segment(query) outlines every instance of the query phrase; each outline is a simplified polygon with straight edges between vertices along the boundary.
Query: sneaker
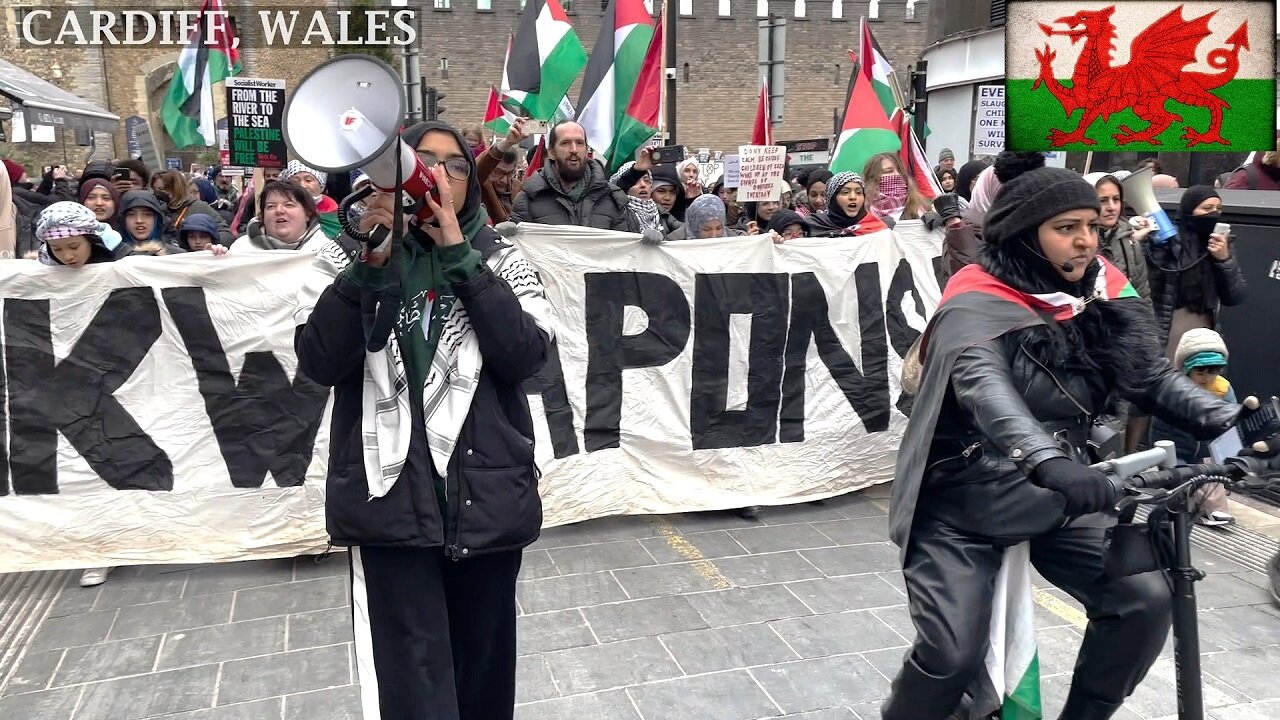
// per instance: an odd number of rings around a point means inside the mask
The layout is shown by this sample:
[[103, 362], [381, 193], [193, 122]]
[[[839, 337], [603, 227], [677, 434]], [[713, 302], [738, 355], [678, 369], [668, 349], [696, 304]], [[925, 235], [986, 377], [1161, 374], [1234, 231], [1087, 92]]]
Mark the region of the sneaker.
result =
[[1270, 590], [1274, 601], [1280, 605], [1280, 553], [1278, 553], [1271, 558], [1268, 564], [1268, 573], [1270, 584]]
[[1203, 516], [1198, 519], [1199, 524], [1208, 527], [1216, 527], [1227, 526], [1235, 523], [1235, 517], [1224, 511], [1214, 511]]
[[93, 587], [103, 584], [112, 568], [110, 567], [105, 567], [101, 568], [93, 568], [84, 570], [78, 584], [82, 587]]

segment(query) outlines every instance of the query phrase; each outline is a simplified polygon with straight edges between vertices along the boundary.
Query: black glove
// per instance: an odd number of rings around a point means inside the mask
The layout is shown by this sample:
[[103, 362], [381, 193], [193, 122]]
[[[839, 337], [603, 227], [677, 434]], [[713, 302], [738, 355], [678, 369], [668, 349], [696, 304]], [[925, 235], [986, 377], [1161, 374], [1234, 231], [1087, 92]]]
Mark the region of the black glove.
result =
[[1103, 473], [1064, 457], [1056, 457], [1042, 462], [1036, 466], [1031, 479], [1035, 484], [1063, 495], [1066, 500], [1065, 514], [1072, 517], [1098, 512], [1112, 508], [1116, 502], [1116, 490], [1111, 480]]

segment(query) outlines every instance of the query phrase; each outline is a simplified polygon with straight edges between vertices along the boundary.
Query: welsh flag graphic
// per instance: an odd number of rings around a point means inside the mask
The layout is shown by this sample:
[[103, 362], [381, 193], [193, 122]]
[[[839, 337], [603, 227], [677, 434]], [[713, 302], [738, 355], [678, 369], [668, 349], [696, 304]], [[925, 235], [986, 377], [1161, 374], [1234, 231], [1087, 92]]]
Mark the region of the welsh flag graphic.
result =
[[1084, 3], [1052, 1], [1010, 3], [1006, 31], [1005, 145], [1017, 151], [1165, 151], [1244, 152], [1274, 148], [1276, 121], [1276, 51], [1273, 3], [1255, 0], [1215, 3], [1150, 0], [1142, 2]]
[[649, 47], [654, 36], [654, 23], [642, 0], [611, 0], [601, 20], [601, 30], [586, 67], [579, 103], [580, 111], [577, 119], [585, 129], [589, 145], [611, 170], [632, 159], [636, 149], [652, 136], [655, 130], [628, 121], [627, 108], [636, 91]]
[[853, 87], [842, 123], [842, 129], [828, 169], [834, 173], [848, 171], [862, 173], [867, 162], [874, 155], [885, 152], [898, 152], [902, 146], [899, 135], [894, 129], [877, 97], [871, 81], [865, 73], [855, 72]]
[[587, 63], [587, 55], [558, 0], [527, 0], [521, 17], [521, 21], [510, 48], [505, 76], [510, 90], [524, 94], [509, 93], [537, 120], [551, 120], [576, 77]]
[[193, 146], [214, 146], [217, 141], [213, 85], [241, 72], [240, 58], [234, 33], [228, 22], [220, 0], [204, 0], [195, 22], [195, 29], [179, 55], [176, 71], [161, 109], [161, 117], [164, 127], [178, 148]]

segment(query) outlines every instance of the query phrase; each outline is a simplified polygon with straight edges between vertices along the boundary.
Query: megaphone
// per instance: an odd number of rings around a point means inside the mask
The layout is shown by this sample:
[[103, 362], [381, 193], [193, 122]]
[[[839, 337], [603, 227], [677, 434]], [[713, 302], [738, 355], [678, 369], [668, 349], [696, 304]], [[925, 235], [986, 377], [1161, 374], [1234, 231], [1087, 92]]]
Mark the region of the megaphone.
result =
[[399, 133], [405, 114], [405, 102], [399, 75], [385, 62], [366, 55], [341, 55], [319, 64], [305, 75], [287, 102], [284, 114], [283, 133], [287, 145], [296, 157], [305, 164], [327, 172], [344, 172], [359, 168], [367, 175], [372, 186], [384, 192], [393, 192], [397, 186], [397, 160], [404, 193], [414, 201], [413, 213], [422, 221], [430, 219], [432, 212], [423, 200], [435, 187], [434, 178], [415, 150], [401, 139]]
[[1125, 201], [1135, 212], [1152, 220], [1157, 228], [1148, 236], [1153, 244], [1162, 245], [1177, 235], [1177, 229], [1154, 195], [1152, 184], [1153, 170], [1149, 166], [1128, 175], [1120, 181]]

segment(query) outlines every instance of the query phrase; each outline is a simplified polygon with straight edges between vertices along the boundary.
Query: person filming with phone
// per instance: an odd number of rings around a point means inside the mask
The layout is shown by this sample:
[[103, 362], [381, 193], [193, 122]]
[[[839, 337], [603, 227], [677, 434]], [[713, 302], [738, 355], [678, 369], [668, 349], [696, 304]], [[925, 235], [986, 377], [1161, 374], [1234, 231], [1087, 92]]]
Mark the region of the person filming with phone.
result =
[[1205, 184], [1189, 187], [1182, 195], [1177, 223], [1179, 234], [1160, 245], [1152, 237], [1147, 244], [1151, 297], [1166, 347], [1166, 355], [1172, 360], [1183, 334], [1191, 328], [1216, 329], [1219, 307], [1240, 305], [1245, 299], [1247, 290], [1245, 278], [1232, 250], [1229, 225], [1221, 222], [1222, 201], [1217, 191]]
[[[538, 537], [542, 521], [531, 414], [521, 385], [544, 365], [552, 339], [551, 310], [538, 276], [516, 247], [506, 242], [488, 225], [474, 155], [460, 132], [443, 122], [420, 122], [401, 133], [431, 174], [435, 189], [422, 199], [432, 213], [429, 221], [405, 220], [401, 242], [373, 231], [394, 226], [392, 193], [372, 197], [360, 217], [358, 232], [370, 234], [357, 259], [351, 260], [337, 239], [322, 249], [298, 299], [296, 347], [300, 373], [322, 386], [334, 388], [326, 498], [327, 529], [334, 545], [349, 546], [356, 657], [365, 720], [420, 718], [467, 720], [511, 720], [516, 698], [516, 582], [524, 549]], [[391, 299], [400, 303], [387, 345], [374, 351], [368, 347], [362, 308]]]

